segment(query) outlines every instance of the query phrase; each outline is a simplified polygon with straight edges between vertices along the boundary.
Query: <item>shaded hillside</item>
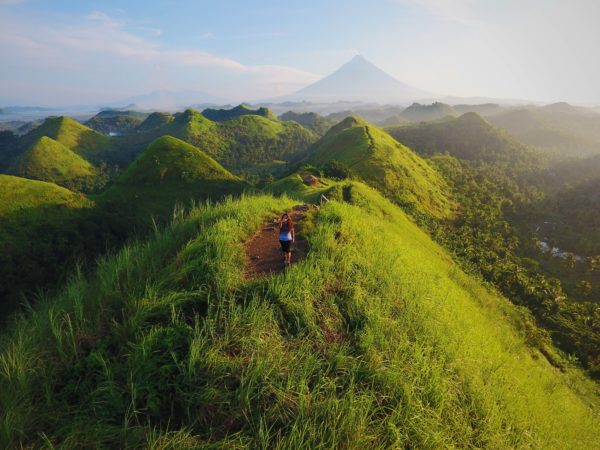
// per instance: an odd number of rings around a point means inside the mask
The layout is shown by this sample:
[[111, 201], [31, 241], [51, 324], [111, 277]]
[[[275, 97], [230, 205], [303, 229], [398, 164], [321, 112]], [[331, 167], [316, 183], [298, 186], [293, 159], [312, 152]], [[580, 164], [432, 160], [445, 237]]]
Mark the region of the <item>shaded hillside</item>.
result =
[[513, 110], [497, 115], [488, 118], [495, 125], [505, 129], [519, 140], [525, 143], [553, 153], [570, 156], [581, 156], [600, 153], [600, 115], [588, 109], [574, 107], [564, 103], [560, 103], [537, 108], [533, 108]]
[[162, 217], [171, 214], [176, 203], [180, 203], [187, 206], [192, 202], [208, 199], [219, 199], [227, 195], [241, 193], [248, 185], [225, 169], [218, 163], [199, 149], [172, 136], [164, 136], [157, 139], [142, 152], [106, 193], [101, 196], [101, 203], [110, 209], [117, 209], [128, 215], [132, 215], [135, 223], [147, 223], [152, 215], [158, 215]]
[[294, 121], [307, 128], [310, 129], [320, 136], [324, 135], [328, 131], [331, 126], [335, 125], [339, 121], [331, 117], [324, 117], [317, 113], [312, 112], [302, 113], [292, 112], [294, 111], [288, 111], [280, 116], [281, 121]]
[[538, 154], [521, 144], [505, 132], [492, 126], [476, 113], [467, 113], [457, 118], [437, 123], [423, 123], [409, 126], [387, 127], [386, 131], [398, 141], [408, 146], [423, 155], [430, 155], [446, 152], [460, 159], [486, 162], [514, 164], [524, 161], [536, 161], [542, 159]]
[[214, 109], [208, 108], [203, 110], [202, 113], [206, 118], [216, 122], [220, 122], [246, 115], [254, 115], [277, 121], [276, 115], [267, 108], [261, 107], [255, 110], [251, 109], [248, 105], [241, 104], [231, 109]]
[[146, 243], [137, 244], [102, 262], [95, 275], [78, 277], [57, 297], [36, 307], [0, 338], [0, 420], [9, 426], [0, 427], [0, 445], [5, 447], [202, 448], [552, 448], [591, 449], [600, 439], [600, 432], [594, 411], [598, 404], [596, 388], [576, 370], [556, 371], [529, 338], [534, 328], [526, 315], [464, 273], [402, 211], [362, 184], [348, 183], [339, 186], [339, 199], [323, 206], [304, 229], [311, 249], [306, 259], [276, 277], [254, 280], [244, 278], [242, 241], [298, 200], [252, 197], [198, 209]]
[[114, 139], [115, 144], [120, 150], [117, 155], [125, 161], [129, 158], [133, 158], [155, 139], [165, 135], [170, 135], [196, 146], [228, 168], [237, 169], [254, 166], [274, 160], [290, 160], [302, 154], [318, 137], [315, 133], [294, 122], [281, 122], [252, 114], [239, 116], [222, 122], [214, 122], [196, 111], [189, 109], [181, 113], [175, 114], [172, 120], [164, 124], [133, 135]]
[[86, 122], [85, 125], [98, 132], [108, 135], [122, 135], [135, 132], [147, 117], [147, 114], [134, 111], [105, 110], [100, 112]]
[[454, 105], [452, 106], [455, 111], [461, 115], [469, 112], [473, 112], [485, 117], [491, 115], [500, 113], [506, 110], [507, 108], [495, 103], [486, 103], [484, 104], [473, 104], [475, 105], [462, 104]]
[[19, 295], [20, 290], [34, 289], [55, 281], [65, 274], [63, 270], [68, 261], [72, 261], [75, 254], [81, 254], [93, 247], [101, 237], [97, 224], [91, 228], [99, 233], [88, 234], [84, 241], [79, 234], [83, 230], [75, 223], [75, 219], [82, 212], [92, 208], [94, 204], [81, 194], [77, 194], [54, 184], [6, 175], [0, 175], [0, 280], [0, 321], [4, 321], [4, 314], [15, 306], [18, 301], [22, 300]]
[[7, 172], [11, 174], [30, 179], [52, 182], [62, 186], [71, 187], [84, 185], [94, 177], [96, 172], [93, 166], [77, 154], [58, 142], [46, 136], [43, 136], [29, 148], [13, 160]]
[[450, 215], [451, 203], [447, 195], [447, 187], [441, 176], [423, 159], [408, 148], [396, 141], [380, 129], [354, 117], [349, 117], [336, 125], [320, 140], [313, 146], [308, 162], [316, 167], [324, 167], [331, 164], [339, 164], [348, 168], [349, 174], [363, 180], [379, 190], [399, 204], [409, 208], [415, 213], [439, 217], [446, 217]]
[[28, 148], [44, 136], [51, 138], [63, 145], [85, 159], [96, 164], [106, 159], [111, 150], [111, 141], [109, 137], [99, 133], [65, 116], [48, 118], [39, 126], [20, 138], [20, 144], [23, 149]]
[[439, 120], [448, 117], [454, 117], [459, 115], [457, 111], [451, 106], [444, 103], [436, 102], [429, 105], [414, 103], [401, 112], [400, 116], [410, 121], [415, 122]]
[[174, 118], [172, 114], [160, 112], [153, 112], [138, 126], [137, 131], [140, 132], [145, 132], [159, 127], [167, 124], [171, 122]]
[[0, 131], [0, 172], [5, 171], [15, 157], [19, 154], [19, 150], [18, 139], [16, 135], [11, 131], [6, 130], [4, 131]]

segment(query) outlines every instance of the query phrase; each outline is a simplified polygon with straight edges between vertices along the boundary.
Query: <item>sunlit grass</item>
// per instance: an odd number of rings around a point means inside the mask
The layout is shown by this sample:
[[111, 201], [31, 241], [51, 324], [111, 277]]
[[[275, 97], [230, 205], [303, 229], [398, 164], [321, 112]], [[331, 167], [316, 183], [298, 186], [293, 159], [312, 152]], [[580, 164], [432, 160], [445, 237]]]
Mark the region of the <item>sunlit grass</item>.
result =
[[8, 448], [17, 446], [194, 448], [204, 446], [214, 448], [593, 448], [600, 440], [600, 432], [592, 408], [597, 407], [596, 387], [573, 368], [563, 374], [552, 368], [536, 350], [526, 346], [519, 330], [520, 313], [506, 300], [490, 292], [460, 271], [446, 254], [399, 209], [362, 184], [348, 183], [339, 186], [349, 204], [333, 200], [311, 215], [303, 229], [311, 246], [307, 258], [283, 274], [253, 281], [244, 277], [242, 241], [275, 213], [293, 206], [298, 200], [258, 196], [198, 207], [148, 242], [130, 246], [103, 261], [92, 278], [76, 277], [58, 298], [43, 301], [19, 319], [0, 341], [0, 443]]

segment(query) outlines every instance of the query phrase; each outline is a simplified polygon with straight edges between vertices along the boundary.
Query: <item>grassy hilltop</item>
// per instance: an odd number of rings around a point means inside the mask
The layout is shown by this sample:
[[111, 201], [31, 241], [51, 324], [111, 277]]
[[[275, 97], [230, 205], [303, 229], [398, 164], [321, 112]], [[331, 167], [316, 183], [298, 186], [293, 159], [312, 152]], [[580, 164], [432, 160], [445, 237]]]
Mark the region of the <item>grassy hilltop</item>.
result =
[[172, 136], [164, 136], [157, 139], [144, 150], [119, 178], [112, 187], [99, 197], [100, 203], [111, 209], [117, 209], [126, 214], [135, 214], [135, 223], [146, 222], [153, 215], [165, 216], [170, 214], [177, 203], [188, 205], [193, 201], [205, 200], [209, 198], [218, 199], [227, 195], [238, 194], [248, 187], [246, 183], [226, 170], [216, 161], [197, 148]]
[[48, 118], [39, 126], [35, 128], [20, 139], [20, 144], [23, 149], [28, 148], [44, 136], [51, 138], [74, 152], [83, 158], [94, 163], [98, 163], [103, 160], [111, 149], [111, 140], [109, 137], [99, 133], [67, 117], [62, 116]]
[[417, 213], [440, 218], [450, 216], [452, 204], [448, 197], [448, 188], [442, 177], [424, 160], [407, 147], [401, 144], [377, 127], [371, 125], [361, 119], [351, 116], [331, 128], [327, 134], [312, 147], [308, 162], [315, 166], [325, 166], [329, 163], [338, 163], [348, 168], [351, 174], [363, 180], [368, 184], [376, 188], [393, 200]]
[[95, 175], [95, 169], [90, 163], [74, 152], [62, 144], [47, 136], [43, 136], [29, 148], [18, 156], [12, 163], [8, 170], [8, 172], [21, 177], [51, 182], [61, 185], [67, 185], [71, 183], [75, 183], [79, 180], [90, 179]]
[[594, 412], [598, 406], [597, 388], [575, 369], [554, 370], [530, 339], [535, 329], [527, 315], [462, 272], [448, 255], [395, 206], [361, 183], [345, 182], [332, 187], [332, 200], [311, 216], [304, 228], [311, 249], [306, 259], [280, 275], [263, 279], [246, 279], [243, 273], [243, 240], [283, 208], [289, 208], [298, 201], [261, 195], [198, 208], [146, 243], [135, 244], [104, 260], [93, 275], [75, 278], [57, 298], [42, 303], [18, 320], [0, 340], [0, 442], [5, 446], [212, 448], [571, 448], [592, 449], [600, 439], [600, 429]]

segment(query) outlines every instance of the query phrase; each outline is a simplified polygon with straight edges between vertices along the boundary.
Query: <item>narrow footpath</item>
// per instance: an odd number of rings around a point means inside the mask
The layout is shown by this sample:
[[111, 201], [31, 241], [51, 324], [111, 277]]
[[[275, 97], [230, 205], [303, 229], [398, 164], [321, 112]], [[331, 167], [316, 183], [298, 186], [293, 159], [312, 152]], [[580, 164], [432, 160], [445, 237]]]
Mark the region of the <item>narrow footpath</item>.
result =
[[[253, 236], [245, 242], [246, 260], [246, 273], [249, 278], [255, 278], [282, 272], [285, 268], [283, 256], [278, 238], [280, 215], [266, 224]], [[308, 245], [302, 234], [302, 223], [305, 219], [309, 208], [307, 205], [297, 205], [290, 211], [290, 215], [294, 224], [296, 237], [296, 241], [292, 248], [292, 265], [302, 260], [305, 256], [308, 249]]]

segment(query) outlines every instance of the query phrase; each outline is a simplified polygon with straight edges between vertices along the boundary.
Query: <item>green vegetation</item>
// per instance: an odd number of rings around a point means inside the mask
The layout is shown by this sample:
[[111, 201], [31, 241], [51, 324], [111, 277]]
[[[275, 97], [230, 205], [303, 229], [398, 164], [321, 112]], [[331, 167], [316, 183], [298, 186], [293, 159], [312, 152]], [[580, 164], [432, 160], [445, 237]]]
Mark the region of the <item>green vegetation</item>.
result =
[[447, 195], [447, 187], [441, 176], [424, 160], [408, 148], [400, 144], [383, 131], [355, 117], [349, 117], [334, 127], [319, 141], [313, 147], [307, 162], [317, 167], [322, 167], [334, 161], [347, 167], [357, 177], [361, 179], [416, 215], [422, 215], [440, 218], [451, 216], [452, 204]]
[[137, 131], [138, 127], [144, 122], [145, 114], [141, 117], [137, 115], [127, 115], [129, 114], [118, 115], [114, 114], [108, 115], [101, 112], [87, 121], [85, 125], [98, 132], [108, 135], [112, 133], [118, 135], [122, 135], [131, 133]]
[[7, 175], [0, 175], [0, 254], [0, 320], [4, 320], [4, 313], [12, 308], [20, 299], [19, 292], [47, 285], [66, 275], [65, 267], [71, 268], [68, 263], [89, 251], [96, 245], [106, 246], [106, 240], [100, 224], [81, 224], [76, 218], [88, 213], [94, 204], [86, 197], [50, 183], [25, 179]]
[[203, 200], [209, 198], [217, 199], [227, 195], [238, 194], [248, 187], [246, 183], [226, 170], [222, 166], [200, 150], [191, 145], [171, 136], [163, 136], [155, 141], [143, 152], [134, 161], [109, 190], [99, 197], [99, 201], [111, 210], [115, 209], [132, 218], [133, 223], [148, 222], [152, 215], [164, 217], [172, 213], [175, 203], [189, 204], [193, 201]]
[[12, 164], [8, 169], [8, 173], [26, 178], [52, 182], [73, 189], [89, 184], [96, 175], [96, 171], [92, 165], [68, 148], [56, 141], [43, 135], [39, 140], [13, 160]]
[[291, 111], [289, 111], [280, 116], [281, 121], [294, 121], [305, 127], [314, 131], [317, 135], [322, 136], [334, 125], [339, 121], [331, 117], [324, 117], [317, 113], [312, 112], [298, 113]]
[[561, 103], [537, 108], [517, 109], [508, 111], [501, 114], [490, 116], [489, 120], [496, 125], [505, 129], [519, 140], [527, 144], [535, 146], [548, 152], [569, 156], [582, 156], [600, 153], [600, 115], [588, 109], [573, 107], [567, 104]]
[[529, 339], [535, 327], [523, 312], [461, 272], [444, 250], [432, 242], [403, 212], [370, 189], [358, 183], [339, 184], [339, 196], [352, 204], [332, 201], [322, 207], [304, 228], [311, 250], [306, 259], [280, 275], [252, 281], [244, 278], [242, 241], [275, 214], [297, 202], [286, 198], [254, 197], [198, 208], [146, 243], [135, 244], [102, 261], [93, 276], [77, 276], [57, 298], [46, 299], [16, 321], [0, 340], [0, 442], [4, 447], [255, 448], [593, 448], [600, 440], [600, 432], [594, 412], [598, 405], [597, 389], [575, 369], [555, 370]]
[[[117, 160], [111, 162], [126, 164], [155, 139], [165, 135], [174, 136], [197, 147], [230, 169], [246, 169], [274, 160], [290, 160], [299, 157], [317, 138], [316, 134], [294, 122], [281, 122], [252, 114], [244, 115], [220, 122], [213, 122], [197, 111], [189, 109], [181, 113], [175, 114], [171, 121], [166, 117], [156, 117], [152, 122], [165, 121], [163, 125], [153, 126], [142, 124], [141, 128], [148, 130], [132, 135], [114, 139], [115, 146], [120, 149], [114, 155]], [[146, 121], [151, 121], [152, 115]]]
[[492, 126], [476, 113], [467, 113], [457, 118], [435, 123], [423, 123], [407, 126], [387, 127], [386, 131], [397, 140], [413, 149], [422, 155], [428, 156], [439, 153], [448, 153], [460, 159], [477, 162], [492, 163], [499, 163], [511, 165], [528, 164], [539, 164], [543, 159], [539, 154], [518, 142], [507, 133]]
[[138, 132], [142, 132], [151, 130], [167, 124], [174, 120], [174, 116], [168, 113], [158, 112], [153, 112], [141, 123], [137, 129]]
[[459, 114], [453, 107], [447, 104], [439, 102], [435, 102], [430, 105], [426, 105], [417, 103], [414, 103], [404, 110], [400, 115], [402, 117], [412, 122], [431, 121], [458, 116]]
[[97, 164], [106, 159], [108, 153], [111, 149], [111, 142], [109, 137], [101, 134], [67, 117], [62, 116], [60, 117], [52, 117], [45, 120], [40, 126], [35, 128], [20, 139], [21, 148], [25, 149], [30, 147], [43, 136], [49, 137], [63, 145], [88, 161]]
[[202, 111], [202, 115], [212, 121], [219, 122], [229, 120], [246, 115], [253, 115], [276, 121], [278, 120], [275, 114], [267, 108], [263, 107], [253, 110], [245, 104], [241, 104], [231, 109], [215, 109], [207, 108]]
[[0, 131], [0, 172], [5, 171], [10, 164], [14, 157], [19, 154], [18, 140], [16, 135], [11, 131]]

